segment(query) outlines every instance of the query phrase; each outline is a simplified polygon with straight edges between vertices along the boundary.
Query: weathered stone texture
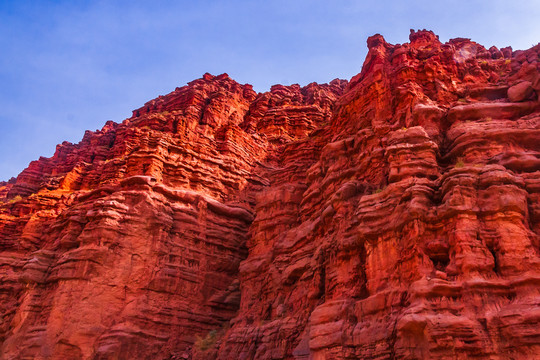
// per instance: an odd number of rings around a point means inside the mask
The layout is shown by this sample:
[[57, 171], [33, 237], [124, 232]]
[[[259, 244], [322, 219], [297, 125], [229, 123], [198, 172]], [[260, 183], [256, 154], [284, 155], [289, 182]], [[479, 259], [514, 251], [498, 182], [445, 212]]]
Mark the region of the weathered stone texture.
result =
[[412, 31], [409, 44], [390, 45], [379, 34], [368, 39], [369, 52], [361, 72], [349, 81], [335, 80], [328, 84], [273, 86], [269, 92], [256, 94], [249, 85], [240, 85], [225, 75], [208, 75], [145, 104], [120, 125], [110, 121], [99, 131], [86, 133], [80, 144], [61, 143], [53, 157], [32, 162], [14, 181], [0, 183], [0, 359], [540, 359], [540, 105], [540, 45], [525, 51], [484, 47], [468, 39], [453, 39], [443, 45], [431, 31]]

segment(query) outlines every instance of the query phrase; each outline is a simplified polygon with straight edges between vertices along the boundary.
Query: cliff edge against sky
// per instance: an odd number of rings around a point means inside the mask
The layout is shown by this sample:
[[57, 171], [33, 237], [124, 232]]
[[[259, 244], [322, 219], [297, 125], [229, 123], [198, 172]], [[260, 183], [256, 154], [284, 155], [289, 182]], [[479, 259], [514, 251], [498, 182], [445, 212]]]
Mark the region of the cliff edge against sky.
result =
[[390, 45], [379, 34], [368, 38], [369, 51], [361, 72], [349, 81], [337, 79], [328, 84], [273, 86], [269, 92], [257, 93], [225, 75], [208, 75], [149, 102], [120, 124], [109, 122], [98, 132], [87, 131], [79, 144], [59, 144], [53, 157], [35, 160], [15, 180], [0, 183], [0, 359], [540, 359], [540, 101], [540, 45], [524, 51], [484, 47], [468, 39], [453, 39], [444, 44], [430, 31], [411, 32], [409, 44]]

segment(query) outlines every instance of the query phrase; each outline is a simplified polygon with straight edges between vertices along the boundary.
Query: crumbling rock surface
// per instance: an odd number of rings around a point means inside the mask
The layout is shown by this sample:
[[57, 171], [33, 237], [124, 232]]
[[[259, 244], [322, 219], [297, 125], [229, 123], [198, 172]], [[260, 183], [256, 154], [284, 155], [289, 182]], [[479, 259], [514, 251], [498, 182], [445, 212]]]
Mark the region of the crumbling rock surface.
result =
[[368, 39], [369, 52], [361, 72], [349, 81], [335, 80], [328, 84], [274, 86], [269, 92], [256, 94], [249, 85], [240, 85], [225, 75], [204, 77], [147, 103], [121, 124], [109, 122], [99, 131], [86, 133], [80, 144], [61, 143], [53, 157], [32, 162], [16, 179], [0, 184], [0, 359], [540, 359], [540, 105], [540, 45], [524, 51], [484, 47], [468, 39], [453, 39], [443, 45], [431, 31], [411, 32], [409, 44], [390, 45], [379, 34]]

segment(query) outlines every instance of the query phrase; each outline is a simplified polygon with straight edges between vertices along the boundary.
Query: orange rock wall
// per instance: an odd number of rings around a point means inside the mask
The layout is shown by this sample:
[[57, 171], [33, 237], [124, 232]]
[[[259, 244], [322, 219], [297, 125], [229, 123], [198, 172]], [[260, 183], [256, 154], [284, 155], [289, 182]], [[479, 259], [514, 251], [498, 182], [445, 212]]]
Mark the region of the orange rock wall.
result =
[[479, 359], [540, 359], [540, 111], [540, 46], [522, 52], [484, 47], [467, 39], [454, 39], [443, 45], [431, 31], [411, 32], [409, 44], [390, 45], [379, 34], [368, 39], [369, 51], [361, 73], [347, 81], [335, 80], [328, 84], [276, 86], [261, 95], [223, 75], [209, 75], [147, 103], [121, 124], [108, 122], [101, 131], [87, 132], [79, 144], [62, 143], [52, 158], [35, 161], [13, 181], [0, 184], [0, 358], [11, 359]]

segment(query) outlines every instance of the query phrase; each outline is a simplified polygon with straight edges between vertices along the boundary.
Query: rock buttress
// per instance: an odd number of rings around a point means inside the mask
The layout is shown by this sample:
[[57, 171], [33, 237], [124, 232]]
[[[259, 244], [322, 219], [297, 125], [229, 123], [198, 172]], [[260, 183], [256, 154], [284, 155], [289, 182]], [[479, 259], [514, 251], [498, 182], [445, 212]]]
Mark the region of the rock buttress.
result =
[[3, 316], [0, 328], [1, 359], [168, 359], [191, 353], [194, 344], [216, 328], [222, 328], [237, 314], [240, 298], [238, 266], [247, 255], [246, 244], [254, 217], [255, 195], [269, 183], [262, 175], [284, 143], [302, 140], [331, 117], [333, 104], [347, 83], [337, 80], [330, 85], [276, 86], [268, 93], [256, 94], [249, 85], [239, 85], [225, 74], [218, 76], [205, 74], [203, 78], [149, 102], [121, 124], [109, 122], [98, 132], [86, 132], [80, 144], [59, 144], [53, 157], [36, 160], [13, 181], [0, 183], [0, 251], [1, 283], [0, 310]]
[[247, 244], [249, 255], [240, 265], [241, 302], [239, 311], [217, 346], [216, 359], [446, 359], [467, 358], [490, 359], [540, 359], [540, 331], [536, 325], [540, 314], [539, 234], [540, 116], [537, 95], [539, 89], [539, 45], [527, 51], [487, 49], [467, 39], [454, 39], [443, 45], [431, 31], [411, 32], [410, 44], [390, 45], [379, 34], [368, 39], [369, 51], [362, 72], [351, 80], [343, 96], [337, 100], [332, 121], [303, 142], [289, 143], [281, 154], [282, 162], [264, 173], [270, 184], [257, 195], [254, 219]]

